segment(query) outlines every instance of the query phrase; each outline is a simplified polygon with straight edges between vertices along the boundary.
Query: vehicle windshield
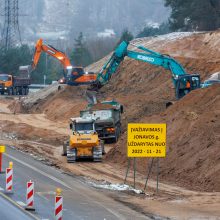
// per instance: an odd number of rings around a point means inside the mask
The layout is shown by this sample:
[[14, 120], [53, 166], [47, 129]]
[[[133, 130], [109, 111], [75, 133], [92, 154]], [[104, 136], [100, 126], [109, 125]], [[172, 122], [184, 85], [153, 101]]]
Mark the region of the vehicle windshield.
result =
[[75, 126], [75, 131], [89, 131], [93, 130], [93, 123], [76, 123]]
[[180, 80], [180, 84], [179, 88], [182, 89], [188, 88], [186, 86], [188, 81], [190, 83], [190, 87], [192, 90], [200, 87], [200, 78], [196, 76], [192, 76], [192, 77], [190, 76], [186, 76], [188, 77], [182, 77]]
[[9, 80], [9, 79], [8, 75], [0, 75], [0, 81], [4, 81], [4, 82]]
[[200, 87], [200, 82], [199, 77], [192, 77], [192, 88], [195, 89]]

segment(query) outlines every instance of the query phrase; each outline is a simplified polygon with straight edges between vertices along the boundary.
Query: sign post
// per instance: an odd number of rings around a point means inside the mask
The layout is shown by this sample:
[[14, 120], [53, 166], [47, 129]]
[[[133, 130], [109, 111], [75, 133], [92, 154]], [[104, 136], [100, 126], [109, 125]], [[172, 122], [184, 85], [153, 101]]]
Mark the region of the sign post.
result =
[[63, 197], [61, 195], [61, 189], [59, 188], [56, 189], [55, 204], [55, 214], [54, 212], [55, 216], [55, 219], [58, 220], [62, 220], [63, 218]]
[[44, 75], [44, 86], [46, 83], [46, 75]]
[[26, 205], [25, 209], [31, 211], [35, 211], [34, 204], [34, 182], [31, 181], [31, 179], [28, 183], [27, 181], [27, 185], [26, 198]]
[[2, 159], [3, 155], [1, 154], [5, 153], [5, 146], [0, 146], [0, 173], [4, 173], [2, 169], [3, 157]]
[[13, 193], [13, 162], [9, 162], [9, 166], [10, 167], [6, 168], [6, 187], [5, 192], [8, 193]]
[[133, 166], [134, 168], [134, 186], [135, 188], [135, 183], [136, 163], [135, 158], [152, 158], [152, 159], [147, 176], [144, 190], [146, 189], [147, 183], [151, 172], [153, 167], [154, 158], [157, 158], [157, 191], [158, 193], [159, 181], [159, 158], [164, 158], [166, 155], [166, 124], [149, 124], [135, 123], [132, 123], [128, 124], [127, 147], [127, 155], [129, 159], [128, 164], [127, 173], [126, 171], [125, 183], [127, 178], [127, 177], [130, 166], [130, 158], [134, 158]]

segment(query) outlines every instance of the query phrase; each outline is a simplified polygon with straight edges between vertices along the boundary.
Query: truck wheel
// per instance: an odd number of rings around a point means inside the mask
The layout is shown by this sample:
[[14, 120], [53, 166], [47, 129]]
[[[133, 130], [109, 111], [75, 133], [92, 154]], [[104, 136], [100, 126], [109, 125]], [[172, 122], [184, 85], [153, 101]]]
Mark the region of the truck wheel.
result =
[[16, 88], [13, 88], [12, 95], [16, 95], [17, 93], [17, 92]]
[[11, 87], [8, 91], [8, 95], [10, 95], [10, 97], [13, 93], [12, 89]]
[[115, 135], [114, 142], [117, 143], [118, 141], [118, 140], [120, 133], [119, 127], [116, 127]]
[[24, 87], [23, 89], [22, 87], [21, 91], [21, 95], [25, 95], [25, 91], [26, 92]]
[[101, 140], [100, 143], [102, 151], [102, 155], [106, 154], [105, 149], [105, 147], [104, 142], [105, 144], [104, 140]]
[[115, 134], [114, 143], [117, 143], [118, 139], [117, 134]]

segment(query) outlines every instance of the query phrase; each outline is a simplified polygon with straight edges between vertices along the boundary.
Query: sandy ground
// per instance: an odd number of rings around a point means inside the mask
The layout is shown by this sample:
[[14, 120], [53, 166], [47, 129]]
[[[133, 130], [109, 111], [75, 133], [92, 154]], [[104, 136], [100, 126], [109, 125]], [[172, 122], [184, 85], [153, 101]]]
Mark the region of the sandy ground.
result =
[[[68, 131], [66, 123], [56, 123], [46, 118], [44, 114], [15, 114], [9, 110], [8, 106], [12, 102], [2, 98], [0, 100], [0, 120], [5, 123], [9, 122], [10, 127], [0, 125], [3, 131], [1, 135], [1, 143], [4, 144], [14, 145], [16, 148], [29, 153], [36, 159], [41, 160], [49, 165], [54, 166], [66, 172], [81, 176], [88, 181], [92, 181], [99, 183], [106, 181], [113, 183], [123, 183], [126, 171], [125, 167], [107, 162], [105, 160], [101, 163], [83, 162], [79, 162], [75, 164], [66, 164], [66, 158], [61, 156], [62, 149], [60, 144], [55, 144], [43, 143], [36, 140], [30, 140], [23, 135], [21, 129], [16, 132], [21, 134], [19, 140], [12, 137], [10, 138], [2, 134], [10, 133], [11, 129], [21, 124], [25, 124], [24, 129], [27, 129], [30, 125], [32, 130], [47, 130], [49, 137], [55, 130], [58, 138], [68, 134]], [[123, 203], [141, 212], [153, 213], [158, 215], [175, 219], [220, 219], [220, 208], [220, 193], [215, 192], [211, 193], [200, 192], [188, 190], [177, 186], [162, 182], [159, 185], [159, 194], [156, 193], [156, 182], [150, 178], [146, 192], [146, 195], [137, 195], [127, 194], [119, 200]], [[136, 180], [137, 188], [143, 189], [146, 176], [137, 172], [137, 178]], [[129, 173], [128, 181], [131, 185], [133, 179], [132, 172]], [[106, 147], [108, 152], [114, 145], [114, 144]], [[109, 194], [113, 197], [114, 197], [114, 194]]]

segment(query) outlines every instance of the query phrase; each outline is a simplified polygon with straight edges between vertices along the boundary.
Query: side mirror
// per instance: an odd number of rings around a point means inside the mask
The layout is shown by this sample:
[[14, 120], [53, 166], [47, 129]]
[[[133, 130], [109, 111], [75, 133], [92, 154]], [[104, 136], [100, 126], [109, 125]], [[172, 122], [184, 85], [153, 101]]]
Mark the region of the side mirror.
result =
[[70, 128], [72, 131], [73, 127], [72, 123], [70, 123], [70, 124]]

